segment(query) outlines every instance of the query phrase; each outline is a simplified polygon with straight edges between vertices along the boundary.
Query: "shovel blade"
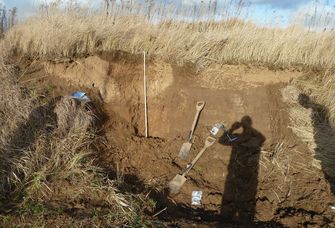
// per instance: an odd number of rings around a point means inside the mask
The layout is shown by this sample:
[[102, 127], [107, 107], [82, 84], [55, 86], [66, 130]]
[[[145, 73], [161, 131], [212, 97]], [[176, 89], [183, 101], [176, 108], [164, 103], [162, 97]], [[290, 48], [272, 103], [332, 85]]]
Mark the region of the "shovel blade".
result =
[[178, 174], [178, 175], [175, 176], [172, 181], [169, 182], [169, 186], [168, 184], [170, 194], [173, 195], [179, 193], [180, 189], [186, 181], [187, 179], [183, 176]]
[[178, 156], [182, 159], [185, 160], [186, 160], [187, 157], [191, 149], [192, 145], [192, 143], [188, 142], [186, 143], [184, 143], [181, 148]]

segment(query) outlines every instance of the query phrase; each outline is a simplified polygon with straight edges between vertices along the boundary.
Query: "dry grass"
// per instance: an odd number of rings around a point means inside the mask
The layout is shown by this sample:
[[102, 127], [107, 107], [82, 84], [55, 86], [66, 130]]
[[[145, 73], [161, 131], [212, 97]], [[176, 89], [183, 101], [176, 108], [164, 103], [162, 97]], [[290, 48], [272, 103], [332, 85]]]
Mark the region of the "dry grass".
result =
[[316, 159], [321, 161], [321, 165], [328, 175], [334, 178], [335, 176], [335, 113], [335, 74], [334, 70], [325, 70], [324, 72], [312, 73], [308, 74], [296, 82], [296, 83], [302, 91], [310, 96], [313, 112], [311, 116], [314, 127], [314, 137], [316, 145], [315, 152], [316, 150]]
[[214, 62], [219, 63], [250, 64], [272, 66], [289, 68], [294, 66], [327, 68], [335, 65], [333, 54], [335, 50], [334, 40], [335, 32], [309, 32], [301, 28], [295, 27], [284, 29], [277, 29], [259, 28], [252, 24], [230, 20], [222, 22], [207, 21], [203, 22], [191, 23], [170, 20], [159, 23], [154, 23], [141, 16], [128, 13], [117, 12], [108, 16], [104, 12], [98, 11], [93, 13], [79, 8], [70, 8], [66, 10], [61, 10], [55, 6], [49, 8], [38, 15], [15, 27], [7, 34], [2, 47], [7, 54], [20, 53], [33, 57], [47, 58], [52, 59], [89, 54], [99, 51], [124, 51], [138, 54], [145, 50], [152, 56], [171, 62], [184, 63], [189, 62], [194, 63], [199, 67], [207, 66]]
[[[315, 80], [312, 84], [310, 80], [306, 80], [299, 79], [302, 81], [297, 82], [301, 87], [302, 85], [305, 91], [301, 90], [294, 86], [289, 86], [283, 89], [282, 92], [284, 99], [290, 106], [289, 111], [291, 128], [296, 135], [306, 144], [314, 157], [312, 164], [319, 169], [322, 169], [325, 173], [331, 177], [335, 177], [335, 167], [334, 163], [335, 159], [335, 135], [333, 113], [326, 107], [334, 108], [333, 97], [328, 97], [329, 93], [335, 90], [322, 90], [327, 83], [323, 83], [319, 84], [320, 88], [319, 88]], [[310, 104], [306, 107], [305, 107], [299, 103], [299, 96], [305, 92], [308, 92], [312, 95]], [[313, 77], [314, 79], [318, 79], [318, 77]]]
[[[87, 211], [94, 210], [98, 207], [105, 209], [95, 213], [97, 218], [103, 221], [102, 225], [109, 225], [113, 224], [117, 226], [132, 224], [137, 212], [138, 207], [131, 195], [124, 195], [118, 192], [113, 182], [107, 178], [102, 169], [95, 165], [95, 160], [100, 153], [94, 145], [98, 143], [98, 137], [94, 132], [93, 123], [96, 118], [89, 109], [69, 98], [47, 100], [31, 98], [28, 90], [19, 88], [15, 81], [15, 72], [2, 67], [0, 74], [2, 85], [0, 100], [0, 123], [1, 127], [0, 136], [0, 212], [15, 210], [17, 214], [24, 213], [23, 216], [43, 209], [42, 213], [59, 213], [65, 215], [58, 210], [72, 209], [74, 205], [79, 204]], [[5, 225], [8, 217], [0, 216], [0, 224]], [[28, 219], [23, 217], [21, 221], [25, 221]], [[57, 209], [57, 212], [49, 212]]]
[[329, 118], [331, 125], [335, 127], [335, 98], [334, 100], [335, 94], [335, 69], [328, 69], [322, 72], [312, 73], [307, 74], [302, 78], [301, 78], [295, 82], [303, 92], [310, 95], [311, 99], [324, 106], [326, 114], [326, 118]]
[[[0, 77], [2, 84], [2, 88], [0, 100], [0, 117], [1, 133], [0, 142], [0, 166], [1, 168], [0, 173], [1, 191], [3, 192], [8, 189], [14, 179], [16, 175], [12, 172], [7, 172], [11, 169], [8, 167], [13, 166], [11, 159], [18, 153], [19, 149], [14, 147], [12, 144], [10, 150], [9, 150], [8, 146], [15, 136], [11, 136], [19, 126], [23, 124], [29, 117], [29, 113], [32, 108], [32, 103], [30, 99], [24, 99], [24, 96], [21, 92], [19, 87], [14, 84], [14, 78], [10, 77], [11, 73], [3, 67], [0, 73]], [[26, 132], [22, 132], [28, 134], [28, 128]], [[22, 137], [21, 145], [24, 139]]]

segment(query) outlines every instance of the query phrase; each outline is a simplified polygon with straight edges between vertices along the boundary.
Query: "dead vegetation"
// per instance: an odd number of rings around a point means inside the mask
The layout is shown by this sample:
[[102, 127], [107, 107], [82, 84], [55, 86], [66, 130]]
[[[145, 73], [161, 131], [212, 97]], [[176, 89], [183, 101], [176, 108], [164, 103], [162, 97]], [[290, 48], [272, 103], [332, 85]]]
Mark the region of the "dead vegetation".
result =
[[299, 66], [305, 68], [317, 67], [322, 68], [327, 68], [334, 65], [333, 55], [335, 47], [332, 41], [334, 37], [334, 32], [313, 32], [297, 27], [290, 27], [286, 29], [278, 29], [260, 28], [255, 25], [230, 19], [222, 22], [216, 22], [212, 20], [202, 21], [203, 13], [199, 16], [193, 15], [193, 23], [182, 20], [189, 17], [182, 15], [177, 15], [175, 20], [162, 8], [155, 9], [158, 13], [156, 21], [142, 14], [147, 13], [149, 5], [134, 5], [130, 7], [120, 5], [106, 15], [105, 11], [92, 12], [78, 7], [69, 7], [65, 10], [56, 5], [45, 6], [39, 14], [16, 26], [8, 33], [1, 49], [7, 50], [7, 54], [19, 53], [36, 58], [46, 58], [52, 60], [60, 58], [79, 56], [101, 51], [123, 51], [138, 54], [145, 50], [149, 55], [171, 62], [186, 63], [194, 63], [199, 67], [204, 67], [213, 63], [226, 64], [224, 63], [261, 65], [288, 68]]
[[[334, 171], [335, 169], [333, 161], [335, 160], [335, 145], [334, 116], [330, 109], [334, 107], [333, 100], [331, 94], [334, 90], [328, 88], [332, 79], [325, 74], [325, 76], [320, 82], [317, 76], [307, 79], [301, 79], [295, 83], [300, 86], [300, 89], [292, 85], [285, 88], [282, 92], [285, 101], [289, 104], [290, 126], [292, 130], [308, 147], [314, 159], [310, 163], [317, 168], [324, 171], [325, 175], [333, 179], [335, 175]], [[310, 94], [310, 98], [305, 94]], [[301, 100], [304, 98], [309, 100]]]
[[2, 87], [0, 99], [0, 123], [1, 127], [0, 138], [0, 171], [1, 211], [0, 222], [3, 226], [11, 224], [12, 219], [19, 217], [23, 225], [29, 225], [29, 219], [25, 218], [29, 214], [34, 225], [39, 217], [49, 215], [48, 219], [44, 219], [40, 225], [45, 225], [60, 216], [64, 216], [63, 224], [67, 226], [71, 224], [78, 226], [92, 224], [91, 221], [76, 221], [75, 215], [84, 211], [93, 215], [86, 215], [93, 218], [95, 224], [106, 225], [120, 225], [133, 224], [140, 209], [133, 196], [118, 193], [115, 183], [107, 178], [106, 172], [95, 164], [95, 160], [99, 154], [97, 145], [99, 140], [92, 125], [98, 119], [85, 107], [71, 98], [53, 99], [49, 100], [42, 96], [37, 99], [31, 98], [29, 90], [21, 88], [15, 83], [15, 70], [2, 69], [1, 74]]

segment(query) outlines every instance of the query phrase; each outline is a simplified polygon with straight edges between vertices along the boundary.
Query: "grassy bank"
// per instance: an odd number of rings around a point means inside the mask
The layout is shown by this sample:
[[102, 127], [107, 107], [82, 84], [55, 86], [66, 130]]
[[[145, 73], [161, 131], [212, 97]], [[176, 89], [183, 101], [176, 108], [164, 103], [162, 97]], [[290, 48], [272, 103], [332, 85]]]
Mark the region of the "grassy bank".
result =
[[127, 193], [121, 193], [117, 186], [116, 181], [107, 178], [107, 172], [97, 165], [96, 161], [101, 151], [99, 150], [100, 138], [96, 133], [96, 127], [97, 115], [89, 109], [66, 97], [60, 98], [49, 98], [47, 94], [38, 94], [33, 90], [21, 87], [16, 83], [16, 79], [20, 75], [17, 69], [2, 64], [0, 72], [1, 87], [0, 100], [0, 226], [11, 226], [12, 224], [45, 226], [53, 223], [79, 227], [94, 224], [98, 226], [130, 226], [141, 221], [143, 203], [139, 203], [137, 196]]
[[[300, 27], [290, 27], [286, 29], [280, 29], [260, 28], [251, 23], [239, 21], [231, 18], [223, 21], [204, 20], [199, 16], [192, 16], [193, 22], [186, 22], [184, 17], [177, 17], [175, 21], [172, 16], [159, 20], [147, 19], [153, 17], [136, 12], [136, 7], [130, 11], [125, 7], [107, 13], [103, 10], [91, 11], [76, 7], [71, 7], [64, 9], [59, 6], [48, 6], [37, 15], [18, 25], [9, 31], [2, 45], [2, 49], [8, 54], [19, 53], [35, 58], [43, 58], [52, 59], [91, 54], [98, 51], [124, 51], [132, 53], [141, 53], [146, 50], [150, 55], [170, 62], [185, 63], [193, 63], [200, 67], [208, 66], [212, 63], [250, 64], [273, 67], [290, 68], [298, 66], [302, 68], [329, 68], [334, 66], [335, 62], [333, 55], [335, 51], [335, 45], [333, 41], [335, 37], [335, 32], [310, 32]], [[159, 8], [157, 12], [164, 12], [164, 8]]]

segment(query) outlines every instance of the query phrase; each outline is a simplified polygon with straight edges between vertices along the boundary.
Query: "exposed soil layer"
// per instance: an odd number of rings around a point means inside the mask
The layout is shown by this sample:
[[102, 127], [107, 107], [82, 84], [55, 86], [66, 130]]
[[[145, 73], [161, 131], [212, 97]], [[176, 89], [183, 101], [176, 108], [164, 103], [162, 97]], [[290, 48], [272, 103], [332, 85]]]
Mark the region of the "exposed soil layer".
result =
[[[287, 85], [292, 78], [300, 76], [300, 72], [271, 71], [267, 69], [244, 66], [213, 66], [211, 70], [206, 70], [198, 73], [192, 66], [177, 66], [151, 60], [148, 64], [148, 84], [149, 138], [144, 138], [143, 97], [143, 64], [140, 56], [130, 56], [124, 53], [112, 54], [101, 53], [97, 55], [64, 63], [31, 63], [22, 79], [22, 83], [49, 83], [51, 95], [68, 93], [74, 90], [85, 89], [95, 100], [103, 100], [108, 119], [103, 128], [106, 139], [106, 147], [101, 159], [102, 166], [118, 172], [118, 176], [123, 175], [126, 182], [134, 186], [133, 191], [149, 190], [151, 196], [158, 201], [157, 212], [167, 207], [165, 211], [158, 215], [160, 219], [165, 219], [173, 224], [183, 226], [205, 224], [205, 226], [243, 224], [247, 227], [253, 226], [266, 226], [310, 227], [327, 226], [334, 227], [334, 212], [330, 208], [334, 201], [329, 185], [320, 170], [312, 166], [313, 157], [306, 146], [289, 130], [289, 119], [286, 105], [282, 100], [280, 89]], [[200, 151], [212, 125], [224, 121], [229, 128], [246, 116], [250, 116], [253, 125], [247, 130], [237, 129], [235, 133], [237, 137], [246, 138], [246, 144], [228, 143], [224, 136], [206, 151], [189, 175], [179, 194], [172, 196], [167, 195], [167, 184], [176, 174], [181, 173], [187, 164]], [[206, 105], [201, 114], [195, 134], [195, 140], [187, 162], [178, 158], [178, 153], [183, 142], [185, 142], [195, 114], [195, 103], [200, 100], [206, 101]], [[191, 205], [192, 191], [203, 191], [201, 206]], [[259, 136], [267, 138], [261, 148]]]

